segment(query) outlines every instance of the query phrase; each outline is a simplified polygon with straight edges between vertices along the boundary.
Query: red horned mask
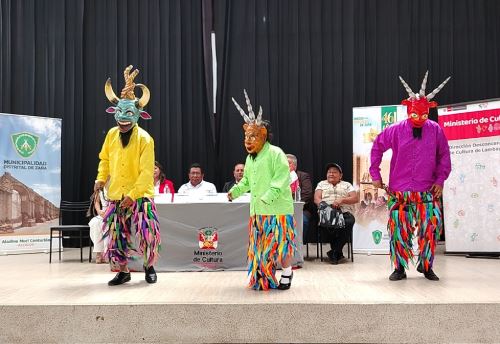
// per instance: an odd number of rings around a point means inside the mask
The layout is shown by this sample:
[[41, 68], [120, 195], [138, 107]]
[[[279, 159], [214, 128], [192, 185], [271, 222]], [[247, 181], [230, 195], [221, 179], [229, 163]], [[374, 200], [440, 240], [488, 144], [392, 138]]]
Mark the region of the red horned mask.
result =
[[425, 96], [425, 91], [427, 80], [428, 74], [428, 70], [424, 77], [419, 93], [415, 94], [401, 76], [399, 77], [409, 96], [409, 98], [403, 100], [402, 105], [407, 105], [407, 111], [408, 117], [411, 122], [413, 127], [417, 128], [421, 128], [424, 124], [428, 117], [430, 108], [437, 107], [438, 104], [434, 101], [430, 101], [444, 86], [448, 82], [451, 77], [449, 77], [443, 82], [433, 91], [429, 94]]

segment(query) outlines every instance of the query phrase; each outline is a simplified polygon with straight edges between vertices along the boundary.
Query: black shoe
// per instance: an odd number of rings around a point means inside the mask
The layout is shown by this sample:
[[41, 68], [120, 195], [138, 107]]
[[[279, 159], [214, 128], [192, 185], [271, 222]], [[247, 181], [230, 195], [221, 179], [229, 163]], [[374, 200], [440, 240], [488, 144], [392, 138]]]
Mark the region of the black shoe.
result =
[[148, 267], [150, 268], [145, 268], [145, 278], [146, 282], [151, 284], [157, 282], [157, 276], [153, 266]]
[[[281, 276], [280, 280], [278, 287], [279, 290], [286, 290], [290, 289], [291, 285], [291, 283], [293, 276], [293, 270], [290, 276]], [[284, 278], [288, 278], [289, 282], [287, 283], [282, 283], [281, 280]]]
[[424, 275], [426, 279], [434, 281], [439, 281], [439, 277], [434, 273], [432, 269], [427, 270], [429, 271], [424, 272]]
[[334, 258], [333, 251], [334, 250], [330, 250], [326, 253], [328, 258], [332, 260]]
[[251, 288], [257, 291], [263, 290], [262, 286], [260, 282], [261, 282], [262, 277], [258, 271], [257, 270], [256, 276], [257, 274], [255, 283], [251, 286]]
[[429, 271], [424, 271], [423, 267], [420, 263], [417, 267], [417, 271], [420, 273], [423, 273], [425, 278], [426, 278], [433, 281], [438, 281], [439, 279], [439, 277], [434, 273], [432, 269], [427, 270]]
[[330, 258], [330, 263], [333, 265], [338, 265], [339, 261], [338, 259], [334, 258]]
[[346, 258], [342, 253], [337, 259], [338, 263], [342, 263], [343, 262], [347, 259]]
[[395, 269], [393, 273], [390, 275], [389, 280], [394, 281], [402, 280], [407, 278], [406, 272], [405, 274], [404, 268], [402, 269]]
[[123, 284], [131, 280], [131, 276], [130, 272], [118, 272], [114, 278], [108, 282], [108, 286], [112, 286], [119, 285]]

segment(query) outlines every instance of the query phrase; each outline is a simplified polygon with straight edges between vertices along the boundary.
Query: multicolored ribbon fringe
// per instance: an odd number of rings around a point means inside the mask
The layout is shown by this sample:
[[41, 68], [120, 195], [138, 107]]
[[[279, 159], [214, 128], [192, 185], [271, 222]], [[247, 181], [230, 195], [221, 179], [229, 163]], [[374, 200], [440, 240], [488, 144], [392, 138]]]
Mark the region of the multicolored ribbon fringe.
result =
[[436, 242], [440, 237], [442, 226], [442, 217], [440, 200], [433, 197], [432, 192], [393, 192], [389, 194], [388, 206], [389, 212], [388, 230], [390, 235], [390, 247], [391, 261], [395, 268], [402, 266], [407, 269], [409, 260], [413, 261], [414, 256], [412, 245], [415, 230], [418, 230], [418, 236], [419, 256], [417, 264], [423, 264], [424, 270], [427, 271], [432, 267]]
[[[103, 238], [109, 237], [109, 245], [105, 253], [112, 261], [124, 266], [129, 259], [137, 259], [137, 256], [142, 256], [145, 268], [155, 265], [158, 259], [161, 247], [160, 228], [156, 208], [153, 200], [146, 198], [140, 198], [136, 200], [131, 208], [119, 208], [120, 201], [111, 201], [103, 218]], [[136, 236], [139, 243], [139, 247], [134, 247], [131, 236], [131, 230], [133, 226], [136, 230]]]
[[294, 241], [295, 235], [295, 225], [293, 215], [257, 215], [250, 217], [249, 224], [248, 268], [248, 273], [250, 277], [249, 287], [258, 290], [265, 290], [277, 288], [279, 284], [275, 276], [276, 268], [275, 263], [278, 262], [282, 264], [288, 260], [294, 253], [296, 249]]

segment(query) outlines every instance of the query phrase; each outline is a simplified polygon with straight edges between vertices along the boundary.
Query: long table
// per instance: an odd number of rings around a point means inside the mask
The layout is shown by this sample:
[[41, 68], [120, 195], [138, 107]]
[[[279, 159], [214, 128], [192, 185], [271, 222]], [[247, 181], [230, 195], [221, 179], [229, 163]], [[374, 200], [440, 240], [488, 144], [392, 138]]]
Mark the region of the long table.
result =
[[[176, 203], [156, 204], [161, 228], [162, 248], [159, 261], [155, 267], [156, 271], [202, 271], [225, 270], [246, 270], [247, 266], [249, 203], [226, 202], [206, 203]], [[294, 215], [296, 223], [296, 239], [297, 251], [294, 256], [293, 265], [299, 265], [303, 264], [302, 249], [302, 214], [303, 202], [295, 202], [294, 207]], [[132, 261], [130, 265], [132, 269], [140, 271], [142, 267], [142, 261]]]

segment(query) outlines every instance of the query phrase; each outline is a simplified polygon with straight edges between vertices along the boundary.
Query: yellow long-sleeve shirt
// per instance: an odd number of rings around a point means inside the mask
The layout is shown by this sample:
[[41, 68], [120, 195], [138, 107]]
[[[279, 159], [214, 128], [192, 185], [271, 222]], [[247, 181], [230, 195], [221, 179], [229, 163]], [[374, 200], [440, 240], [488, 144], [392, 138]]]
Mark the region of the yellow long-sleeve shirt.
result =
[[101, 150], [99, 154], [100, 162], [98, 168], [98, 174], [96, 180], [105, 182], [110, 175], [110, 183], [108, 193], [109, 200], [121, 200], [124, 196], [128, 196], [134, 200], [143, 197], [154, 197], [154, 139], [144, 130], [137, 125], [132, 130], [130, 141], [124, 149], [120, 139], [119, 128], [115, 127], [109, 130], [107, 134]]

